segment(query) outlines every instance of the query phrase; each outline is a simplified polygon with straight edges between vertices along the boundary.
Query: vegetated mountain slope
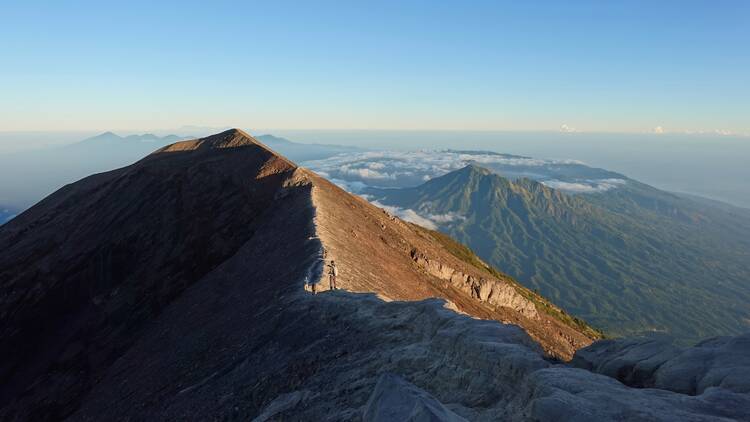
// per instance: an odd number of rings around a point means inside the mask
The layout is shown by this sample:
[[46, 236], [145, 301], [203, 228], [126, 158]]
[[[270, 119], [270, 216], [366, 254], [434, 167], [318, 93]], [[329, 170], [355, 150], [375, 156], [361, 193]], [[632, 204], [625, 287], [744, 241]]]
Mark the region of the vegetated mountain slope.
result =
[[[524, 328], [551, 355], [569, 358], [575, 349], [589, 344], [598, 334], [581, 321], [574, 320], [552, 304], [490, 268], [449, 239], [391, 217], [378, 208], [282, 158], [245, 133], [233, 130], [202, 139], [180, 142], [161, 149], [129, 167], [91, 176], [61, 189], [0, 228], [0, 419], [58, 419], [74, 414], [83, 419], [134, 417], [193, 417], [197, 407], [231, 415], [235, 406], [253, 416], [267, 400], [324, 369], [319, 353], [303, 360], [304, 350], [322, 342], [338, 357], [368, 350], [339, 337], [349, 335], [361, 342], [365, 331], [354, 325], [363, 315], [342, 321], [352, 303], [364, 301], [362, 312], [379, 312], [380, 300], [358, 298], [320, 299], [320, 310], [304, 287], [322, 278], [321, 252], [339, 262], [339, 287], [355, 292], [372, 292], [389, 299], [414, 300], [437, 296], [450, 300], [450, 307], [478, 317], [512, 322]], [[408, 335], [395, 326], [390, 334], [405, 346], [425, 339], [427, 325], [439, 330], [439, 321], [426, 321]], [[537, 346], [519, 329], [505, 333], [536, 362], [543, 362]], [[228, 382], [236, 397], [219, 399], [220, 390], [203, 391], [201, 386], [214, 381]], [[289, 356], [275, 357], [289, 378], [276, 381], [269, 358], [280, 348]], [[405, 311], [420, 319], [437, 312], [430, 302]], [[219, 412], [221, 400], [240, 401]], [[338, 326], [344, 333], [330, 332], [328, 325]], [[333, 337], [342, 342], [336, 348], [328, 341]], [[327, 283], [323, 279], [317, 290], [324, 293]], [[401, 306], [383, 308], [391, 314]]]
[[709, 214], [678, 204], [681, 198], [662, 192], [657, 197], [650, 187], [633, 182], [627, 187], [591, 195], [568, 195], [527, 179], [512, 181], [472, 165], [411, 189], [371, 189], [366, 191], [383, 204], [413, 209], [423, 215], [450, 216], [450, 222], [440, 226], [442, 230], [469, 246], [488, 262], [517, 278], [529, 288], [536, 289], [572, 313], [615, 335], [649, 331], [666, 332], [685, 342], [696, 341], [709, 336], [742, 332], [749, 328], [750, 308], [750, 247], [738, 236], [728, 233], [733, 227], [740, 233], [747, 231], [740, 216], [719, 215], [719, 211]]

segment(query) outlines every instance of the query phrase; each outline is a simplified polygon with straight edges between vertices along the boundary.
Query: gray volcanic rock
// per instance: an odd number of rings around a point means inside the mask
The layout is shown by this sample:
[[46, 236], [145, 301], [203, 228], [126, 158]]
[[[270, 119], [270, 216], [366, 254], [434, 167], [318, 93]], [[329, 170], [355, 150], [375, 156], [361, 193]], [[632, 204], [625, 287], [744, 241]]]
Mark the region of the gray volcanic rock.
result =
[[658, 389], [640, 389], [628, 387], [611, 378], [594, 374], [584, 370], [572, 368], [555, 367], [534, 372], [526, 379], [524, 391], [518, 395], [529, 401], [523, 419], [542, 421], [709, 421], [750, 420], [750, 396], [718, 388], [710, 389], [700, 396], [691, 396]]
[[719, 337], [707, 340], [687, 349], [680, 349], [665, 341], [646, 338], [624, 339], [600, 341], [578, 351], [571, 362], [573, 365], [612, 377], [630, 386], [659, 388], [690, 395], [701, 394], [711, 387], [719, 387], [738, 393], [750, 393], [750, 333], [733, 337]]
[[[383, 374], [394, 374], [433, 397], [447, 409], [470, 421], [516, 420], [571, 421], [589, 420], [670, 421], [748, 420], [750, 416], [750, 396], [715, 387], [696, 397], [664, 390], [630, 388], [609, 377], [545, 360], [534, 342], [518, 327], [470, 318], [444, 308], [442, 301], [384, 302], [373, 295], [331, 291], [313, 296], [295, 290], [295, 280], [287, 273], [269, 279], [270, 284], [282, 288], [284, 294], [273, 294], [271, 289], [253, 290], [233, 275], [259, 250], [242, 250], [222, 272], [220, 286], [196, 286], [155, 324], [146, 335], [108, 371], [108, 376], [94, 388], [72, 420], [118, 420], [122, 414], [134, 419], [183, 420], [230, 419], [364, 421], [383, 389], [377, 385]], [[271, 251], [280, 251], [281, 244], [265, 236]], [[191, 324], [179, 324], [185, 309], [190, 309]], [[161, 349], [171, 351], [169, 359], [154, 359]], [[217, 309], [233, 309], [218, 316], [211, 314]], [[227, 298], [218, 293], [223, 291], [232, 293]], [[251, 277], [267, 269], [262, 266]]]
[[426, 392], [395, 375], [387, 373], [381, 376], [366, 406], [363, 418], [363, 422], [388, 422], [393, 421], [418, 422], [466, 422], [466, 420], [448, 409]]
[[651, 387], [655, 386], [654, 374], [659, 367], [679, 354], [681, 350], [665, 339], [645, 338], [625, 338], [627, 339], [607, 340], [599, 341], [576, 352], [571, 363], [571, 365], [615, 378], [627, 385], [635, 387]]
[[667, 361], [655, 372], [655, 386], [688, 394], [701, 394], [712, 387], [720, 387], [739, 393], [750, 393], [750, 332], [740, 336], [728, 337], [720, 337], [704, 341], [693, 347], [685, 350], [677, 356]]

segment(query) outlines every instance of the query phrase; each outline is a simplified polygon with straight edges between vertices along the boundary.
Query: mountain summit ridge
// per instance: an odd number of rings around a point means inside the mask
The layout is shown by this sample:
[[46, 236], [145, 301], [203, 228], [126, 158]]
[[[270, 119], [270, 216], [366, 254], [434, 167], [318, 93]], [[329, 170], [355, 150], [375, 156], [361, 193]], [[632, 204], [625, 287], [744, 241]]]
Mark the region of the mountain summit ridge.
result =
[[262, 143], [241, 129], [233, 128], [223, 132], [202, 138], [182, 141], [171, 144], [157, 150], [152, 154], [157, 154], [165, 152], [188, 151], [202, 149], [212, 149], [235, 148], [251, 146], [262, 146], [267, 149]]
[[[0, 397], [0, 420], [249, 420], [358, 420], [379, 414], [403, 421], [427, 405], [439, 415], [470, 420], [575, 420], [585, 416], [592, 419], [661, 420], [681, 419], [706, 420], [718, 416], [748, 418], [750, 398], [739, 394], [744, 386], [717, 384], [715, 377], [706, 376], [707, 393], [695, 397], [628, 388], [610, 377], [571, 367], [559, 361], [599, 336], [584, 323], [576, 320], [548, 301], [483, 263], [471, 251], [446, 236], [405, 222], [262, 147], [244, 133], [232, 132], [181, 144], [172, 151], [153, 154], [128, 167], [91, 176], [62, 188], [0, 228]], [[325, 267], [333, 259], [338, 267], [338, 289], [331, 291]], [[393, 403], [394, 396], [411, 405]]]
[[[547, 309], [558, 309], [501, 275], [458, 258], [430, 233], [401, 221], [279, 155], [241, 130], [234, 129], [204, 138], [179, 142], [158, 150], [130, 166], [85, 178], [53, 193], [0, 228], [0, 288], [6, 295], [0, 306], [0, 378], [7, 380], [0, 388], [0, 407], [5, 406], [22, 390], [32, 388], [23, 400], [38, 404], [58, 395], [52, 388], [72, 388], [83, 394], [95, 385], [119, 355], [139, 342], [148, 326], [158, 323], [168, 309], [183, 309], [180, 300], [188, 291], [203, 288], [209, 296], [222, 295], [213, 286], [237, 282], [236, 288], [264, 291], [261, 296], [272, 302], [286, 295], [306, 297], [304, 285], [318, 284], [318, 291], [328, 290], [320, 254], [337, 259], [340, 270], [339, 288], [354, 292], [371, 292], [389, 300], [418, 300], [443, 296], [457, 309], [480, 317], [516, 323], [526, 328], [551, 355], [569, 359], [575, 350], [590, 343], [598, 334]], [[263, 249], [269, 237], [284, 244], [270, 252]], [[74, 398], [55, 412], [76, 407], [83, 395]], [[234, 262], [234, 257], [243, 250], [253, 250], [246, 260]], [[250, 311], [231, 311], [231, 318], [247, 318]], [[96, 364], [87, 364], [90, 355], [100, 355]], [[220, 277], [229, 268], [240, 268], [230, 276]], [[276, 278], [281, 274], [288, 274], [282, 282]], [[48, 368], [63, 367], [58, 374]]]

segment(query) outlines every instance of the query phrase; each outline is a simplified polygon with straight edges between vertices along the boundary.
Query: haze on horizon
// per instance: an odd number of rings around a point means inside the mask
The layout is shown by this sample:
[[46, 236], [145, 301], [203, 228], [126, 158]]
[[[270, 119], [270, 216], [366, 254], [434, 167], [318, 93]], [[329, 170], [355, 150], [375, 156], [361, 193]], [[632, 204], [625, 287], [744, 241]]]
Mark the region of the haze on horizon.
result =
[[298, 142], [346, 144], [378, 148], [455, 148], [481, 149], [546, 158], [570, 158], [614, 170], [664, 189], [699, 194], [750, 208], [750, 171], [745, 169], [750, 156], [750, 56], [746, 53], [750, 40], [750, 3], [742, 1], [578, 2], [408, 2], [265, 2], [163, 3], [131, 2], [119, 6], [83, 0], [74, 4], [11, 1], [5, 4], [0, 19], [0, 92], [0, 154], [75, 142], [101, 132], [206, 135], [228, 127], [242, 127], [255, 134], [272, 133]]

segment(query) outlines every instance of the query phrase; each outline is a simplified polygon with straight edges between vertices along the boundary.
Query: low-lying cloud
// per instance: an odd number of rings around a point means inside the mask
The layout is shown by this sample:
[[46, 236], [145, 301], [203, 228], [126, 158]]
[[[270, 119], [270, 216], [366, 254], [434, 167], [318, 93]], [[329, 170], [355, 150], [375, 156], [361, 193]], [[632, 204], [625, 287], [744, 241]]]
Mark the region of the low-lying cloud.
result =
[[[574, 194], [590, 194], [608, 191], [627, 183], [622, 175], [604, 170], [589, 167], [577, 160], [553, 160], [477, 151], [374, 151], [345, 153], [324, 159], [301, 163], [346, 190], [372, 200], [367, 194], [367, 187], [400, 188], [418, 186], [432, 179], [462, 168], [470, 164], [477, 164], [510, 179], [529, 178], [540, 182], [551, 188]], [[390, 206], [374, 201], [376, 205], [405, 220], [431, 229], [464, 221], [465, 217], [456, 213], [441, 213], [438, 204], [423, 203], [418, 210], [408, 209]]]
[[360, 181], [370, 186], [387, 187], [398, 187], [415, 186], [434, 178], [462, 168], [472, 163], [487, 167], [508, 177], [543, 177], [546, 168], [582, 165], [581, 161], [571, 160], [549, 160], [503, 154], [482, 152], [444, 151], [370, 151], [341, 154], [324, 159], [304, 162], [302, 164], [325, 177], [350, 181]]
[[583, 181], [569, 182], [558, 180], [547, 180], [540, 182], [544, 185], [554, 189], [576, 193], [595, 193], [604, 192], [627, 183], [627, 181], [623, 179], [601, 179], [599, 180], [587, 180]]
[[442, 214], [428, 214], [427, 217], [429, 220], [435, 222], [433, 223], [442, 224], [451, 223], [465, 220], [466, 218], [463, 216], [453, 212]]
[[372, 201], [371, 203], [385, 210], [392, 215], [397, 217], [405, 221], [413, 223], [432, 230], [437, 230], [437, 224], [428, 218], [422, 216], [412, 209], [406, 209], [394, 206], [385, 205], [377, 201]]

